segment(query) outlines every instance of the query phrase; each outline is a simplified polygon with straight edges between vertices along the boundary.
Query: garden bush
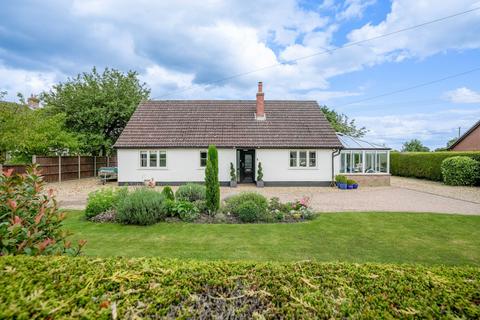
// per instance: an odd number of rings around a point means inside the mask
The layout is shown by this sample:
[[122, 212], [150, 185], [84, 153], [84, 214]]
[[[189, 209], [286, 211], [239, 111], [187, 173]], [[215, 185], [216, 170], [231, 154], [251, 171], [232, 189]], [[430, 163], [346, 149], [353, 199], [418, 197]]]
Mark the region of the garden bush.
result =
[[173, 191], [171, 187], [169, 186], [165, 186], [162, 190], [162, 194], [164, 195], [165, 199], [171, 200], [175, 200], [175, 196]]
[[193, 202], [199, 200], [205, 200], [206, 198], [206, 190], [205, 186], [200, 184], [199, 184], [190, 183], [183, 185], [178, 188], [175, 194], [176, 199], [179, 200], [183, 200]]
[[249, 200], [240, 204], [237, 209], [237, 214], [241, 222], [248, 223], [259, 221], [265, 218], [265, 214], [266, 212], [261, 210], [257, 203], [251, 200]]
[[76, 247], [72, 247], [71, 243], [66, 237], [70, 235], [61, 228], [65, 215], [59, 211], [52, 188], [44, 193], [45, 184], [36, 166], [28, 167], [25, 174], [19, 175], [10, 170], [4, 173], [0, 170], [0, 256], [25, 254], [30, 255], [55, 255], [60, 254], [79, 255], [85, 242], [80, 240]]
[[462, 156], [455, 156], [443, 160], [441, 167], [442, 173], [444, 180], [445, 184], [449, 185], [462, 186], [471, 186], [475, 185], [478, 181], [480, 173], [480, 162], [468, 157]]
[[261, 220], [264, 218], [268, 208], [268, 202], [266, 198], [262, 195], [258, 193], [254, 192], [244, 192], [232, 196], [225, 200], [225, 206], [224, 211], [229, 212], [239, 217], [241, 205], [247, 202], [252, 202], [255, 204], [258, 211], [256, 215], [257, 219]]
[[154, 258], [139, 258], [133, 259], [114, 257], [105, 259], [97, 258], [40, 257], [36, 258], [16, 256], [0, 258], [0, 319], [70, 319], [74, 318], [91, 319], [169, 318], [194, 319], [316, 319], [480, 319], [479, 297], [480, 279], [480, 268], [473, 266], [458, 266], [454, 267], [413, 265], [302, 262], [288, 263], [271, 262], [265, 263], [210, 261], [183, 261]]
[[218, 176], [218, 152], [215, 146], [210, 145], [208, 149], [208, 153], [207, 164], [205, 171], [206, 200], [206, 205], [208, 210], [210, 214], [214, 215], [218, 210], [220, 206], [220, 188]]
[[117, 220], [121, 223], [139, 225], [148, 225], [156, 223], [163, 220], [167, 215], [163, 203], [165, 199], [164, 195], [154, 190], [145, 188], [139, 188], [125, 196], [125, 197], [119, 200], [117, 206]]
[[480, 162], [480, 152], [461, 152], [447, 151], [445, 152], [404, 152], [406, 153], [392, 152], [390, 155], [390, 170], [392, 175], [399, 176], [412, 177], [437, 181], [443, 181], [443, 178], [441, 168], [442, 161], [447, 158], [455, 156], [467, 156]]
[[336, 183], [347, 183], [347, 179], [348, 180], [346, 176], [344, 175], [336, 175], [335, 178]]
[[187, 222], [191, 222], [195, 220], [199, 217], [199, 210], [195, 205], [194, 203], [187, 201], [177, 201], [174, 206], [173, 210], [179, 218], [183, 221]]
[[127, 188], [122, 188], [115, 190], [112, 188], [105, 188], [89, 193], [85, 213], [86, 218], [89, 219], [101, 213], [105, 212], [114, 208], [120, 198], [124, 197], [128, 192]]

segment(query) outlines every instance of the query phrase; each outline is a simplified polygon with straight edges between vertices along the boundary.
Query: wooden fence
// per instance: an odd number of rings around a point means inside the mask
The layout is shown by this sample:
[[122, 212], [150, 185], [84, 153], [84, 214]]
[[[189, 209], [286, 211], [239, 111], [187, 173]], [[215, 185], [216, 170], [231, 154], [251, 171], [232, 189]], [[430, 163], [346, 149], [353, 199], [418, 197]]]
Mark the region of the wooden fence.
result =
[[[92, 177], [96, 176], [99, 168], [117, 166], [117, 157], [115, 156], [110, 157], [104, 156], [64, 156], [60, 157], [52, 156], [34, 156], [31, 162], [38, 164], [45, 181], [50, 182], [55, 182]], [[3, 165], [2, 171], [13, 169], [15, 173], [24, 173], [27, 165]]]

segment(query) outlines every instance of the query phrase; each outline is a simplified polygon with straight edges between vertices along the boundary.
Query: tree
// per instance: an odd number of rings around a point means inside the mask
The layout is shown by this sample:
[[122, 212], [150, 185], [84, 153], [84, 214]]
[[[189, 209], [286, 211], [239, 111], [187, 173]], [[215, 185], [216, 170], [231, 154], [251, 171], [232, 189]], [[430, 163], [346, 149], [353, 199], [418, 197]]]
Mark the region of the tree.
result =
[[206, 195], [206, 205], [208, 209], [211, 214], [215, 214], [218, 210], [220, 206], [220, 192], [218, 174], [218, 151], [214, 145], [210, 145], [208, 149], [207, 162], [205, 173]]
[[449, 140], [446, 145], [447, 149], [453, 145], [458, 139], [459, 138], [453, 138]]
[[332, 109], [331, 109], [324, 105], [325, 106], [320, 107], [326, 118], [332, 126], [335, 131], [341, 133], [351, 136], [356, 137], [362, 137], [369, 131], [365, 127], [357, 128], [356, 124], [354, 119], [350, 119], [349, 117], [344, 114], [341, 114]]
[[429, 152], [430, 150], [428, 147], [424, 146], [420, 140], [416, 139], [413, 139], [404, 143], [402, 148], [402, 152]]
[[[8, 152], [13, 156], [15, 162], [29, 163], [33, 155], [52, 155], [67, 152], [75, 152], [78, 148], [78, 142], [75, 135], [65, 130], [65, 114], [48, 115], [43, 109], [35, 110], [31, 110], [25, 105], [6, 102], [1, 102], [0, 107], [0, 153], [4, 155]], [[3, 155], [1, 162], [6, 159]]]
[[113, 145], [117, 139], [139, 103], [143, 100], [148, 99], [150, 92], [145, 83], [139, 81], [137, 72], [130, 71], [125, 74], [117, 70], [107, 68], [100, 74], [94, 67], [91, 72], [79, 74], [76, 78], [70, 78], [65, 82], [54, 86], [52, 90], [42, 93], [41, 98], [49, 112], [53, 114], [64, 113], [66, 124], [70, 131], [78, 134], [82, 151], [94, 155], [109, 153]]

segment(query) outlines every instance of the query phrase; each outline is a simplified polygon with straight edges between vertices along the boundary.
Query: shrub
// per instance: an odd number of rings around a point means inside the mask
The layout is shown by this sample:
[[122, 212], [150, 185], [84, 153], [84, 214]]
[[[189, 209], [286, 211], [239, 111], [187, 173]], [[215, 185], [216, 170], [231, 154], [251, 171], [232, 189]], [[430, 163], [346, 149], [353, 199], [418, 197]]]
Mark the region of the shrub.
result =
[[445, 184], [451, 185], [462, 186], [471, 186], [476, 184], [479, 178], [480, 162], [465, 156], [457, 156], [445, 159], [442, 163], [441, 168]]
[[257, 181], [262, 181], [263, 179], [263, 171], [262, 164], [260, 161], [258, 164], [257, 179]]
[[139, 188], [129, 194], [118, 202], [117, 207], [117, 220], [122, 223], [126, 224], [145, 225], [153, 224], [164, 219], [167, 214], [163, 205], [165, 198], [162, 194], [154, 190], [145, 188]]
[[171, 187], [169, 186], [165, 186], [162, 190], [162, 194], [164, 195], [165, 199], [171, 200], [175, 200], [175, 196], [173, 191]]
[[207, 211], [206, 201], [204, 200], [197, 200], [193, 202], [193, 203], [198, 209], [200, 213], [206, 213]]
[[101, 213], [105, 212], [114, 208], [120, 198], [125, 196], [128, 191], [126, 188], [121, 188], [117, 190], [110, 188], [106, 188], [89, 193], [85, 213], [86, 218], [89, 219]]
[[240, 215], [240, 209], [242, 205], [247, 202], [251, 202], [255, 203], [257, 210], [258, 211], [256, 215], [257, 219], [262, 220], [267, 212], [268, 207], [268, 203], [266, 198], [262, 195], [258, 193], [254, 192], [244, 192], [230, 197], [226, 200], [225, 211], [226, 211], [238, 216]]
[[162, 202], [162, 207], [161, 211], [168, 217], [172, 217], [175, 216], [176, 212], [175, 211], [175, 200], [168, 199], [164, 199], [163, 204]]
[[240, 204], [237, 209], [237, 213], [238, 217], [242, 222], [249, 223], [259, 221], [261, 217], [262, 218], [264, 217], [264, 213], [261, 213], [261, 210], [259, 206], [253, 201], [251, 199]]
[[347, 177], [343, 175], [336, 175], [335, 178], [336, 183], [347, 183]]
[[404, 153], [392, 152], [390, 156], [390, 170], [392, 175], [418, 178], [436, 181], [443, 181], [443, 178], [441, 168], [442, 161], [447, 158], [455, 156], [467, 156], [480, 162], [480, 152], [460, 152], [448, 151], [446, 152], [408, 152]]
[[347, 185], [354, 185], [356, 183], [355, 180], [349, 179], [347, 179]]
[[230, 166], [230, 175], [231, 181], [236, 181], [236, 172], [233, 164], [231, 161]]
[[0, 255], [17, 255], [21, 254], [32, 255], [54, 255], [58, 254], [79, 255], [85, 242], [81, 240], [75, 248], [71, 247], [71, 243], [67, 238], [68, 234], [62, 230], [62, 222], [65, 214], [59, 212], [52, 189], [44, 192], [45, 185], [36, 165], [27, 168], [26, 173], [21, 175], [13, 174], [12, 169], [5, 173], [0, 172]]
[[112, 209], [110, 209], [95, 216], [89, 219], [91, 220], [89, 221], [101, 223], [115, 222], [116, 220], [116, 211]]
[[213, 214], [219, 210], [220, 204], [220, 187], [218, 177], [218, 152], [215, 146], [211, 145], [208, 150], [207, 164], [205, 172], [206, 198], [206, 204], [209, 212]]
[[198, 218], [199, 216], [199, 209], [192, 203], [188, 201], [180, 201], [176, 202], [173, 209], [182, 221], [191, 222]]
[[193, 202], [197, 200], [205, 200], [206, 198], [206, 190], [205, 186], [199, 184], [189, 183], [188, 184], [180, 186], [177, 190], [175, 195], [177, 200], [183, 200]]
[[[134, 318], [137, 314], [143, 318], [216, 319], [236, 318], [243, 319], [289, 319], [293, 318], [314, 319], [394, 319], [398, 318], [433, 319], [479, 319], [480, 309], [478, 304], [480, 269], [476, 266], [436, 266], [380, 264], [331, 263], [308, 261], [291, 263], [281, 262], [184, 261], [153, 258], [92, 258], [42, 257], [34, 259], [27, 257], [5, 257], [0, 260], [0, 299], [2, 303], [0, 318], [5, 319], [62, 318], [111, 319], [114, 310], [117, 319]], [[49, 300], [39, 300], [31, 293], [37, 293]]]

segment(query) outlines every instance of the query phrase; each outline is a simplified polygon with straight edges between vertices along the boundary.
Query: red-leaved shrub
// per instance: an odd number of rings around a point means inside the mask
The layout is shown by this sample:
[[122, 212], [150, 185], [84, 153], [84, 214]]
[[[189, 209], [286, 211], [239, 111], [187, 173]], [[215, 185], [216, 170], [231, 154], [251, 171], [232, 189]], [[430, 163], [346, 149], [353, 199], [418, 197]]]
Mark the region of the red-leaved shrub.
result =
[[52, 189], [44, 192], [45, 184], [36, 165], [32, 165], [25, 174], [13, 174], [11, 170], [5, 173], [0, 173], [0, 255], [16, 255], [20, 254], [33, 255], [54, 255], [65, 254], [74, 256], [79, 255], [86, 241], [81, 240], [76, 246], [72, 246], [71, 242], [67, 240], [68, 233], [62, 229], [62, 221], [65, 215], [59, 211]]

